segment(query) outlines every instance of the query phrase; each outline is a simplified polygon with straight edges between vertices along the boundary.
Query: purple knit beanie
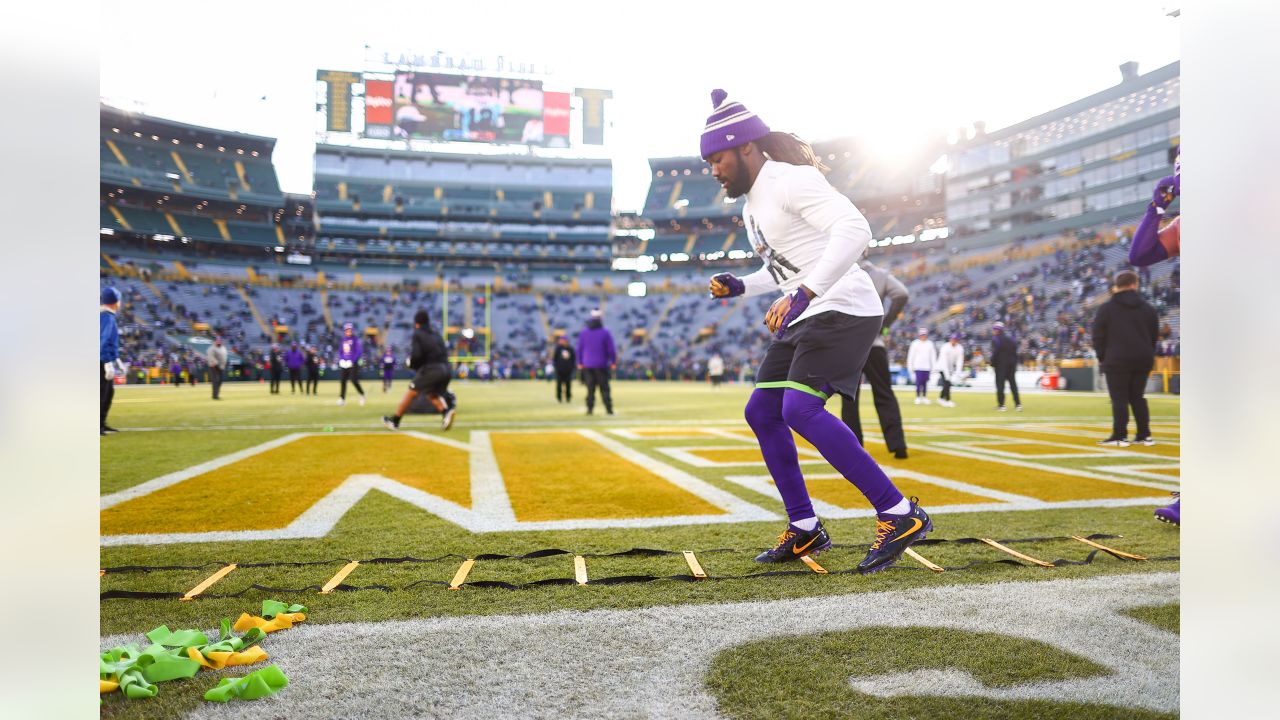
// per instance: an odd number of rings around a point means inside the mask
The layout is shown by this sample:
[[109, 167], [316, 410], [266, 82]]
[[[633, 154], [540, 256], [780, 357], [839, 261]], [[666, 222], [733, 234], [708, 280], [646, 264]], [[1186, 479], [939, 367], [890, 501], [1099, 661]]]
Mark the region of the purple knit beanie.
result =
[[701, 158], [706, 159], [718, 152], [740, 146], [759, 139], [769, 134], [770, 130], [764, 122], [740, 103], [728, 100], [726, 91], [716, 88], [711, 94], [714, 111], [708, 118], [700, 140]]

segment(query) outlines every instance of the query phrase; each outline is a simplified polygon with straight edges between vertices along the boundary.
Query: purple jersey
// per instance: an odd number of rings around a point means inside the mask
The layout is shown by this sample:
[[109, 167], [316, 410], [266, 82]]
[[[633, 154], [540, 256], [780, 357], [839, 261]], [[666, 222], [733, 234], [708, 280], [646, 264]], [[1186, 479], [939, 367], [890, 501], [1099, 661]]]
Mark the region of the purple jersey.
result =
[[395, 357], [390, 353], [386, 353], [381, 359], [385, 378], [390, 379], [392, 376], [395, 366]]
[[339, 360], [347, 360], [354, 363], [360, 359], [362, 355], [362, 345], [360, 339], [354, 336], [350, 337], [343, 336], [340, 342]]

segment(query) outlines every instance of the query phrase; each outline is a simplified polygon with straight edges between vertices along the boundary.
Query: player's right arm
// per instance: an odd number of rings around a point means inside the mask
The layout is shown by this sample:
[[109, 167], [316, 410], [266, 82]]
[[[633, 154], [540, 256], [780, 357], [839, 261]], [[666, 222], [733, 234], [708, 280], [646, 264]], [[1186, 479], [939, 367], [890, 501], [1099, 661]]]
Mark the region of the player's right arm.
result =
[[768, 272], [767, 267], [763, 267], [756, 272], [742, 277], [735, 276], [730, 273], [721, 273], [711, 277], [709, 289], [712, 298], [723, 298], [741, 296], [751, 296], [780, 291], [772, 274]]
[[908, 301], [910, 296], [907, 287], [892, 274], [886, 276], [886, 286], [884, 299], [888, 301], [888, 305], [881, 328], [888, 328], [899, 317]]

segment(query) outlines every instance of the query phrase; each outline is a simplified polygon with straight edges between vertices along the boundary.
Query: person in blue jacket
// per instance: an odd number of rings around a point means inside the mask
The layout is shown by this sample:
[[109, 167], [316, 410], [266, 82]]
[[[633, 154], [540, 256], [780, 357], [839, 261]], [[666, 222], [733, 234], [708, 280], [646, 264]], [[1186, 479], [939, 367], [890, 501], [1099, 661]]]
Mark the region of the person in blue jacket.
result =
[[120, 306], [121, 293], [113, 287], [102, 288], [100, 299], [100, 435], [119, 432], [106, 423], [114, 394], [114, 378], [118, 375], [123, 376], [125, 371], [119, 355], [119, 334], [116, 316]]

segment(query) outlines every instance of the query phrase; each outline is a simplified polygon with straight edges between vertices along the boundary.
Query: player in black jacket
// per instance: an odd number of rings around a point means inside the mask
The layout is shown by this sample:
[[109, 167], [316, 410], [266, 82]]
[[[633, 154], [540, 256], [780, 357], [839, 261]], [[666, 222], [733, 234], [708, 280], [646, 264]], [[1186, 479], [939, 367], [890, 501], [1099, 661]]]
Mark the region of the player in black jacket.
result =
[[443, 338], [430, 328], [428, 311], [420, 310], [414, 316], [415, 329], [412, 336], [410, 353], [407, 359], [408, 366], [417, 371], [408, 391], [400, 402], [395, 415], [383, 417], [384, 425], [389, 429], [398, 429], [403, 416], [418, 393], [426, 393], [428, 399], [442, 414], [442, 429], [447, 430], [452, 426], [456, 407], [455, 396], [447, 390], [451, 377], [447, 348]]
[[1127, 432], [1130, 406], [1132, 408], [1137, 430], [1135, 442], [1154, 446], [1149, 425], [1149, 410], [1144, 394], [1149, 374], [1154, 364], [1158, 330], [1158, 313], [1138, 292], [1139, 279], [1137, 273], [1126, 269], [1115, 277], [1113, 296], [1097, 311], [1092, 330], [1094, 348], [1106, 379], [1112, 406], [1113, 428], [1110, 436], [1098, 445], [1128, 447]]
[[569, 344], [567, 336], [561, 335], [557, 340], [557, 344], [553, 351], [553, 366], [556, 382], [556, 397], [558, 402], [571, 402], [571, 393], [572, 383], [576, 366], [576, 355], [573, 347]]

